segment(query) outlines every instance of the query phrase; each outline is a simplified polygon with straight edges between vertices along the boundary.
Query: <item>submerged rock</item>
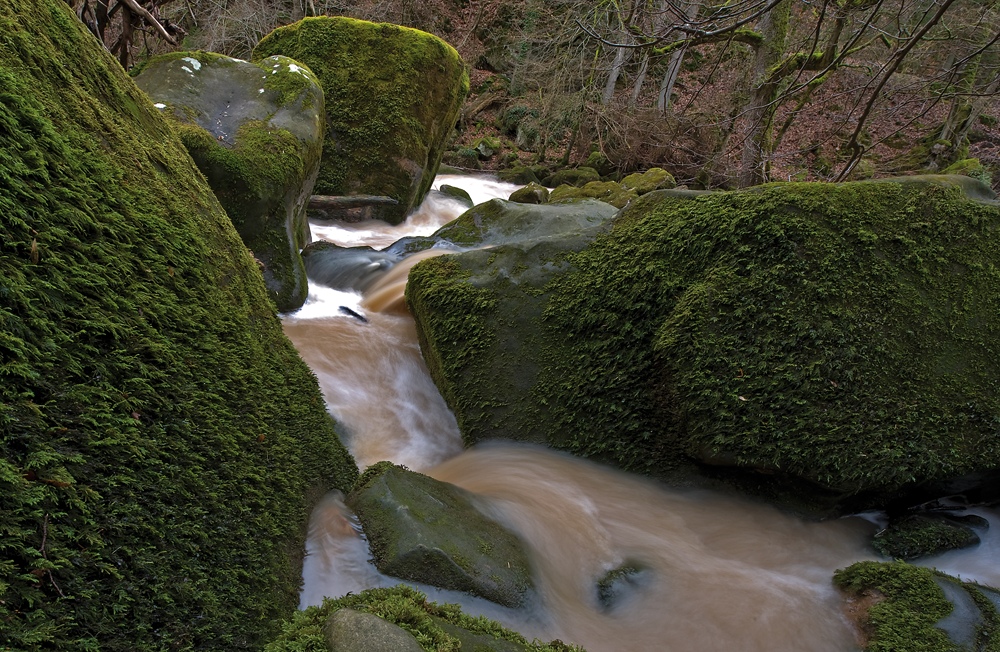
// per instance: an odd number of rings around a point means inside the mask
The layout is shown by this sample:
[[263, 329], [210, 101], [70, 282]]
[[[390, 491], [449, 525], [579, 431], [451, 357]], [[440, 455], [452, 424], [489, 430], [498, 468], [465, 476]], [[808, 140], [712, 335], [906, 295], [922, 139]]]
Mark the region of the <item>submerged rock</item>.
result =
[[[553, 239], [544, 253], [518, 244], [420, 262], [411, 272], [407, 295], [430, 371], [457, 418], [467, 444], [495, 437], [535, 441], [672, 481], [721, 480], [788, 506], [819, 514], [887, 504], [922, 485], [995, 472], [1000, 466], [993, 425], [1000, 416], [1000, 281], [1000, 208], [968, 199], [959, 187], [910, 180], [904, 182], [833, 184], [774, 184], [738, 192], [701, 194], [662, 189], [639, 197], [615, 218], [610, 229], [578, 251]], [[463, 215], [474, 240], [485, 230]]]
[[345, 210], [339, 219], [377, 219], [398, 225], [423, 199], [429, 190], [469, 87], [468, 75], [459, 54], [443, 40], [419, 30], [387, 24], [379, 24], [343, 17], [322, 16], [303, 20], [278, 29], [261, 40], [252, 53], [254, 61], [273, 55], [284, 55], [305, 63], [318, 77], [325, 93], [326, 127], [321, 167], [314, 192], [321, 195], [383, 195], [398, 200], [398, 205], [377, 205]]
[[176, 121], [184, 144], [216, 194], [246, 245], [261, 263], [265, 281], [280, 312], [295, 311], [304, 303], [308, 290], [305, 271], [299, 252], [311, 240], [305, 210], [319, 169], [323, 135], [323, 92], [310, 70], [286, 57], [273, 56], [254, 64], [207, 52], [179, 52], [154, 57], [143, 65], [134, 79], [164, 113]]
[[323, 241], [310, 244], [302, 252], [308, 278], [315, 282], [337, 290], [363, 292], [386, 273], [401, 257], [375, 250], [369, 246], [343, 247], [330, 242]]
[[523, 606], [533, 586], [526, 554], [518, 538], [477, 508], [471, 495], [459, 488], [383, 461], [366, 470], [354, 491], [348, 496], [347, 504], [357, 515], [362, 524], [376, 566], [383, 573], [403, 579], [470, 593], [509, 607]]
[[7, 0], [0, 4], [0, 343], [0, 551], [0, 647], [15, 650], [73, 650], [260, 649], [297, 608], [307, 515], [316, 498], [334, 486], [348, 489], [358, 472], [339, 441], [314, 377], [285, 337], [257, 265], [169, 123], [62, 0]]

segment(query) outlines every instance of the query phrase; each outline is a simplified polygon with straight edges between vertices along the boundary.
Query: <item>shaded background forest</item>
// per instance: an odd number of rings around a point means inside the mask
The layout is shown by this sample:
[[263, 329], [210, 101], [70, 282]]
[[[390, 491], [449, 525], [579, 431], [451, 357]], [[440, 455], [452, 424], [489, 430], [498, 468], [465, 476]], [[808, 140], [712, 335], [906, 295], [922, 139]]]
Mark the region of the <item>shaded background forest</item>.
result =
[[273, 28], [310, 15], [341, 15], [414, 27], [436, 34], [456, 47], [471, 67], [472, 86], [448, 161], [457, 167], [494, 170], [532, 164], [589, 165], [609, 176], [659, 166], [692, 187], [733, 188], [774, 180], [846, 180], [919, 172], [960, 172], [1000, 186], [1000, 3], [996, 0], [738, 0], [718, 3], [702, 0], [432, 0], [68, 0], [126, 68], [149, 54], [176, 49], [205, 49], [243, 58]]

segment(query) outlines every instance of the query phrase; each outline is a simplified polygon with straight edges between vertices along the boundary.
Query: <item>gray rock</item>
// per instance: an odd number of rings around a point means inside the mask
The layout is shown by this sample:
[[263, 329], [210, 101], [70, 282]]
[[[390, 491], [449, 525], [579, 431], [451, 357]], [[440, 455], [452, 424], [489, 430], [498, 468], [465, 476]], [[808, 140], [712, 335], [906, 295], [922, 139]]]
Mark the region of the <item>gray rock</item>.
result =
[[243, 240], [261, 265], [270, 294], [281, 312], [300, 308], [308, 291], [304, 266], [299, 253], [310, 239], [305, 210], [319, 169], [323, 132], [323, 93], [310, 70], [286, 57], [273, 56], [255, 64], [207, 52], [178, 52], [154, 58], [144, 65], [135, 80], [164, 114], [173, 119], [187, 149], [206, 178]]
[[402, 628], [375, 615], [346, 608], [342, 608], [332, 614], [327, 621], [324, 632], [331, 652], [421, 652], [422, 648], [414, 636]]
[[376, 566], [383, 573], [403, 579], [470, 593], [506, 606], [515, 607], [523, 605], [533, 585], [526, 553], [520, 540], [496, 521], [477, 509], [472, 495], [459, 488], [383, 461], [368, 469], [346, 502], [361, 521]]
[[974, 600], [962, 586], [953, 580], [935, 576], [934, 581], [943, 591], [947, 600], [953, 604], [953, 611], [934, 625], [943, 630], [952, 642], [964, 649], [975, 649], [979, 630], [984, 625], [984, 620], [979, 608]]
[[308, 277], [312, 281], [338, 290], [363, 292], [388, 271], [399, 260], [399, 256], [377, 251], [368, 246], [352, 247], [342, 247], [329, 242], [317, 242], [309, 245], [301, 252]]
[[440, 186], [439, 191], [443, 194], [454, 199], [461, 201], [468, 207], [471, 208], [474, 204], [474, 203], [469, 193], [465, 190], [461, 188], [445, 184]]

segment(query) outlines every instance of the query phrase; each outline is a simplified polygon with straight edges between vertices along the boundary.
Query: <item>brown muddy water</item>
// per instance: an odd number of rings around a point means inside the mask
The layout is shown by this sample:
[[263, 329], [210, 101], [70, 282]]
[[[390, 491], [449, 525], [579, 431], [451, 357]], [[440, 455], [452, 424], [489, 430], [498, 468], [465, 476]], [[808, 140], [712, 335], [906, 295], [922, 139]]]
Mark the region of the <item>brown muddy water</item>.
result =
[[[763, 505], [707, 492], [669, 490], [647, 480], [542, 448], [506, 443], [463, 450], [457, 424], [428, 375], [417, 344], [415, 328], [402, 300], [406, 275], [416, 256], [398, 264], [363, 296], [313, 286], [304, 309], [283, 319], [285, 331], [317, 376], [331, 412], [346, 430], [345, 441], [361, 468], [386, 459], [459, 486], [479, 496], [491, 514], [521, 536], [530, 550], [539, 596], [531, 606], [514, 611], [465, 595], [418, 585], [433, 601], [459, 603], [469, 612], [494, 618], [532, 638], [574, 642], [593, 652], [632, 650], [782, 652], [841, 652], [858, 649], [830, 579], [834, 570], [873, 556], [869, 543], [878, 519], [854, 517], [820, 523], [806, 522]], [[398, 585], [399, 580], [380, 575], [370, 562], [366, 542], [339, 495], [330, 495], [317, 507], [311, 519], [300, 606], [372, 587]], [[381, 224], [313, 226], [314, 236], [348, 246], [366, 244], [380, 249], [407, 235], [427, 235], [462, 212], [458, 203], [433, 194], [410, 220], [396, 228]], [[961, 576], [1000, 586], [1000, 534], [994, 526], [977, 549], [946, 554], [926, 563]], [[435, 181], [465, 188], [476, 202], [509, 195], [515, 186], [469, 177], [440, 177]], [[598, 600], [598, 579], [623, 564], [639, 569], [619, 590], [610, 606]], [[367, 323], [339, 312], [342, 305], [366, 317]], [[978, 511], [995, 522], [997, 513]]]

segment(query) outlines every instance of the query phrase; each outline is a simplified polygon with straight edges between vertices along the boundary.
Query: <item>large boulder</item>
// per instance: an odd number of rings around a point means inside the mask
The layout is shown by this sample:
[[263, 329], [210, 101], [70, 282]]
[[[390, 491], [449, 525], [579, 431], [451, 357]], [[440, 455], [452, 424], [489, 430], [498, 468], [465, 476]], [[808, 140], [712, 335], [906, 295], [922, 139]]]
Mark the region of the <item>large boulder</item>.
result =
[[741, 192], [702, 194], [656, 191], [640, 197], [614, 219], [612, 228], [581, 250], [550, 241], [545, 252], [518, 244], [423, 261], [411, 271], [407, 296], [428, 365], [470, 444], [490, 438], [514, 438], [544, 443], [632, 470], [679, 481], [712, 476], [805, 510], [818, 512], [882, 505], [932, 486], [951, 494], [997, 474], [1000, 458], [994, 425], [1000, 417], [1000, 282], [1000, 207], [972, 200], [948, 178], [899, 183], [775, 184]]
[[396, 205], [371, 205], [328, 217], [355, 219], [378, 219], [397, 225], [420, 203], [429, 190], [470, 86], [465, 66], [457, 52], [443, 40], [419, 30], [340, 17], [312, 17], [274, 31], [259, 43], [252, 54], [255, 61], [272, 55], [284, 55], [305, 63], [318, 77], [325, 93], [327, 130], [321, 168], [314, 192], [323, 195], [366, 195], [387, 196], [399, 201]]
[[495, 520], [481, 512], [470, 494], [457, 487], [382, 461], [366, 470], [346, 502], [361, 521], [376, 566], [382, 573], [403, 579], [470, 593], [509, 607], [522, 607], [533, 587], [527, 555], [520, 540]]
[[171, 126], [62, 0], [8, 0], [0, 8], [0, 308], [0, 648], [19, 650], [259, 649], [297, 605], [307, 516], [315, 499], [333, 485], [347, 490], [357, 474], [354, 464], [337, 439], [315, 379], [284, 335], [257, 266]]
[[178, 52], [152, 58], [135, 76], [136, 84], [149, 95], [157, 107], [176, 122], [181, 138], [243, 239], [261, 264], [269, 292], [281, 312], [297, 310], [304, 303], [308, 290], [305, 271], [299, 252], [311, 241], [305, 210], [319, 170], [324, 128], [323, 93], [314, 75], [305, 67], [285, 57], [271, 56], [255, 64], [207, 52]]

